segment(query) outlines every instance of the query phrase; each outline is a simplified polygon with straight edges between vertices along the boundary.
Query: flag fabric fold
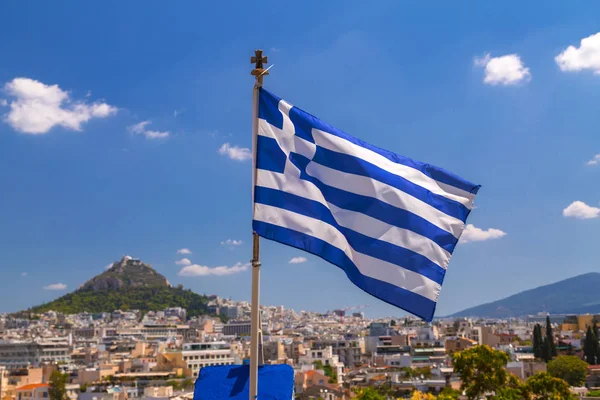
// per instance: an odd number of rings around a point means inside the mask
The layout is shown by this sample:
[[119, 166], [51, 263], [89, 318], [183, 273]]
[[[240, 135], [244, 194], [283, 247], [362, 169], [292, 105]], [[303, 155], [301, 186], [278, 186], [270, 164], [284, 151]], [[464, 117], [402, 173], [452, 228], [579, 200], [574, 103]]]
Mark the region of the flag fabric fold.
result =
[[253, 228], [260, 236], [310, 252], [341, 268], [353, 283], [371, 295], [431, 322], [451, 255], [463, 230], [479, 187], [443, 169], [413, 160], [373, 146], [346, 134], [261, 88], [259, 93], [258, 128], [254, 195]]

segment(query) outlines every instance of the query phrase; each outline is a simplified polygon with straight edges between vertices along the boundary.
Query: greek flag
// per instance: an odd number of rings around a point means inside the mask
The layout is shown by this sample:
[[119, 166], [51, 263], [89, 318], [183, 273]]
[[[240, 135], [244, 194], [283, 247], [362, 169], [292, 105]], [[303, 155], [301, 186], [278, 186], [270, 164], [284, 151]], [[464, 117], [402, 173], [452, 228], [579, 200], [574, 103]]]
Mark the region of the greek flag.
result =
[[253, 228], [260, 236], [307, 251], [341, 268], [353, 283], [371, 295], [411, 313], [427, 321], [431, 321], [451, 255], [463, 230], [479, 187], [445, 170], [383, 150], [346, 134], [261, 88], [259, 93], [258, 134], [256, 141]]

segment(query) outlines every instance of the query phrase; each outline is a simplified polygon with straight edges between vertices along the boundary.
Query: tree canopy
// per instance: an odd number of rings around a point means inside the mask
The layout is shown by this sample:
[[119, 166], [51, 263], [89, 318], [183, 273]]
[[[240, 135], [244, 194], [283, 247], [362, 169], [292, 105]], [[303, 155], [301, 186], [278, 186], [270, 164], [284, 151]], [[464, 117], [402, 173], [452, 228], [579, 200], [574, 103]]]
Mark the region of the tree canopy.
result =
[[582, 381], [581, 372], [586, 369], [586, 363], [572, 356], [559, 356], [548, 365], [549, 370], [558, 376], [553, 376], [549, 373], [540, 373], [536, 374], [523, 383], [514, 375], [507, 372], [506, 367], [509, 358], [507, 354], [501, 351], [493, 349], [488, 346], [477, 346], [452, 355], [454, 370], [460, 375], [462, 382], [461, 388], [469, 399], [476, 399], [487, 398], [491, 400], [565, 400], [570, 398], [569, 385], [565, 379], [569, 379], [576, 384]]
[[533, 335], [533, 339], [532, 343], [533, 347], [534, 355], [536, 359], [541, 359], [542, 357], [542, 351], [543, 341], [542, 336], [541, 327], [538, 323], [534, 326]]
[[568, 383], [561, 379], [556, 378], [545, 372], [541, 372], [532, 376], [527, 380], [526, 385], [527, 393], [529, 397], [538, 400], [565, 400], [571, 398], [570, 389]]
[[598, 338], [595, 333], [595, 330], [592, 329], [592, 327], [588, 326], [584, 341], [583, 347], [584, 353], [585, 358], [588, 364], [592, 365], [596, 365], [598, 361], [598, 356], [600, 352], [600, 347], [598, 342]]
[[60, 372], [56, 370], [52, 372], [49, 382], [48, 394], [50, 400], [67, 400], [66, 385], [69, 380], [69, 376]]
[[386, 400], [385, 396], [384, 396], [377, 392], [374, 388], [368, 387], [366, 388], [362, 388], [356, 391], [357, 397], [354, 399], [359, 400]]
[[508, 373], [505, 367], [509, 360], [509, 356], [504, 352], [493, 349], [486, 345], [478, 346], [459, 352], [453, 354], [452, 358], [454, 369], [461, 377], [462, 382], [461, 388], [469, 399], [477, 399], [490, 392], [496, 392], [506, 384], [508, 380]]
[[147, 288], [142, 287], [138, 288], [128, 288], [120, 290], [103, 290], [81, 289], [65, 295], [51, 302], [32, 308], [30, 312], [41, 313], [51, 310], [67, 314], [74, 314], [87, 311], [92, 313], [99, 312], [110, 312], [118, 309], [123, 310], [137, 309], [143, 312], [160, 310], [170, 307], [182, 307], [186, 309], [189, 317], [207, 314], [207, 305], [208, 301], [206, 297], [185, 289], [169, 287], [157, 287]]
[[585, 381], [585, 376], [586, 378], [588, 364], [576, 356], [559, 356], [548, 363], [548, 374], [555, 378], [559, 378], [567, 382], [571, 386], [582, 386]]

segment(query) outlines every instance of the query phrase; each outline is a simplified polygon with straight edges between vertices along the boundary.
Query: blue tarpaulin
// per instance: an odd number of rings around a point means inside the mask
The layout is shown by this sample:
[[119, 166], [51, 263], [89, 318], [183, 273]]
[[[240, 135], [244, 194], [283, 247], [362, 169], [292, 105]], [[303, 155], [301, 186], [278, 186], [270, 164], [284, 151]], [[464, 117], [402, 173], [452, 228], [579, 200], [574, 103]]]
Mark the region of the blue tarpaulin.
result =
[[[211, 366], [202, 368], [195, 384], [194, 400], [249, 400], [249, 365], [230, 365], [228, 366]], [[294, 372], [291, 366], [284, 364], [280, 365], [266, 365], [259, 367], [258, 382], [258, 393], [257, 400], [289, 400], [293, 399]]]

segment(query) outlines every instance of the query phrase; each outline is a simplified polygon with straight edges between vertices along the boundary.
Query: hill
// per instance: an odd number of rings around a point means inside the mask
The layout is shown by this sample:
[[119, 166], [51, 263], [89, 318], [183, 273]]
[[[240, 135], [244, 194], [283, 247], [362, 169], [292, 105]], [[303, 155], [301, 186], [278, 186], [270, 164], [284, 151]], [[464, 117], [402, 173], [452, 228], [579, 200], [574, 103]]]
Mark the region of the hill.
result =
[[172, 287], [164, 276], [157, 272], [148, 265], [138, 260], [125, 256], [118, 262], [113, 263], [111, 267], [101, 274], [94, 277], [81, 286], [78, 290], [67, 294], [53, 301], [31, 308], [28, 312], [39, 313], [51, 310], [63, 313], [70, 314], [85, 312], [95, 313], [100, 312], [111, 312], [115, 310], [124, 310], [137, 309], [143, 312], [161, 310], [170, 307], [181, 307], [186, 308], [189, 317], [207, 314], [207, 297], [195, 293], [180, 286]]
[[573, 314], [600, 313], [600, 273], [588, 273], [557, 282], [521, 292], [506, 298], [474, 307], [455, 313], [450, 317], [476, 317], [505, 318], [536, 314], [540, 312], [546, 312], [554, 314]]

